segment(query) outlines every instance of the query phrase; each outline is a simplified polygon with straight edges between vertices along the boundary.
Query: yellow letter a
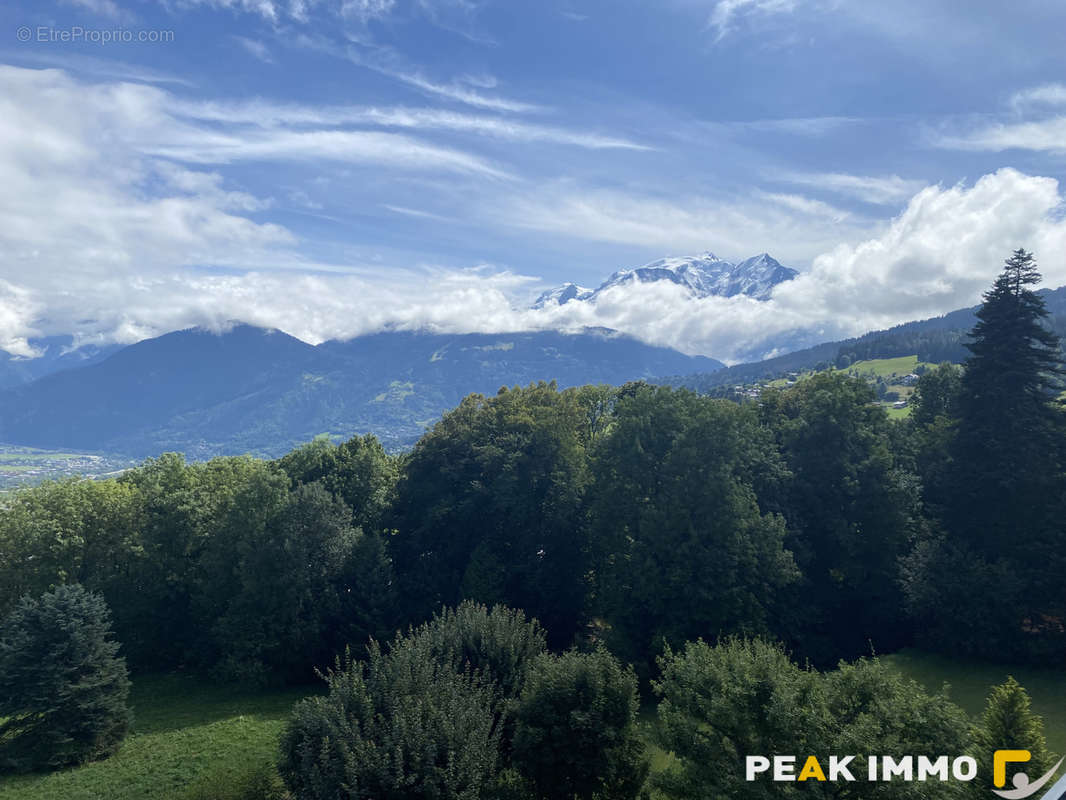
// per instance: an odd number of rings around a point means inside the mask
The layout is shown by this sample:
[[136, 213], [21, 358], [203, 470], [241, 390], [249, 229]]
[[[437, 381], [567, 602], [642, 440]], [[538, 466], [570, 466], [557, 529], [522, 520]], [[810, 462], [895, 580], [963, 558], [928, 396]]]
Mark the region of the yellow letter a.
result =
[[805, 781], [811, 778], [821, 781], [826, 780], [824, 773], [815, 756], [809, 756], [806, 760], [802, 769], [797, 779], [799, 781]]

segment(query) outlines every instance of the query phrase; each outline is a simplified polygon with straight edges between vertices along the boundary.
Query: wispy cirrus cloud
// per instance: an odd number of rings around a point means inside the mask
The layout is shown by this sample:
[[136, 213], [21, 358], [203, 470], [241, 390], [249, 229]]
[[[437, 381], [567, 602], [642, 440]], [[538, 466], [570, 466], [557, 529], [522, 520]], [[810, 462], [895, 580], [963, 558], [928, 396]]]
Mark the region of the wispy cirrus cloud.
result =
[[487, 95], [459, 82], [455, 82], [448, 84], [435, 81], [416, 71], [393, 70], [389, 68], [364, 64], [372, 69], [430, 94], [479, 108], [496, 111], [522, 113], [547, 111], [545, 107], [537, 104], [500, 97]]
[[479, 174], [496, 178], [511, 177], [508, 172], [480, 157], [461, 151], [432, 144], [401, 134], [372, 131], [291, 131], [285, 130], [259, 133], [207, 134], [200, 139], [190, 141], [186, 136], [172, 143], [162, 140], [156, 143], [142, 143], [141, 148], [144, 153], [196, 164], [228, 164], [242, 161], [321, 160], [409, 169], [435, 169]]
[[584, 240], [661, 249], [666, 252], [700, 252], [711, 247], [722, 256], [738, 258], [750, 255], [750, 241], [762, 242], [764, 248], [786, 251], [788, 259], [806, 260], [842, 241], [870, 232], [871, 222], [812, 198], [757, 190], [744, 194], [728, 193], [712, 196], [687, 194], [658, 195], [632, 188], [600, 188], [584, 186], [572, 180], [559, 180], [506, 199], [478, 212], [499, 223]]
[[395, 0], [343, 0], [340, 7], [341, 16], [348, 19], [353, 19], [361, 23], [365, 24], [371, 20], [386, 18], [395, 10], [396, 4]]
[[428, 77], [423, 70], [394, 48], [367, 41], [352, 40], [341, 43], [317, 33], [303, 32], [291, 38], [290, 44], [342, 59], [415, 89], [428, 96], [459, 103], [484, 110], [508, 113], [542, 113], [550, 110], [545, 106], [496, 94], [488, 94], [483, 90], [496, 87], [499, 83], [493, 76], [464, 74], [449, 82]]
[[332, 127], [348, 125], [362, 125], [410, 130], [440, 130], [474, 134], [511, 141], [542, 142], [596, 149], [651, 150], [651, 146], [620, 137], [522, 121], [507, 117], [472, 114], [432, 108], [353, 106], [307, 106], [250, 101], [228, 103], [210, 102], [177, 102], [170, 106], [177, 115], [191, 118], [233, 124], [253, 125], [265, 128], [281, 126], [309, 126]]
[[0, 59], [15, 63], [53, 67], [76, 73], [88, 77], [107, 78], [154, 84], [167, 84], [191, 87], [195, 84], [187, 78], [168, 72], [119, 60], [63, 51], [23, 51], [0, 51]]
[[782, 172], [776, 174], [770, 173], [768, 177], [782, 182], [811, 188], [860, 200], [864, 202], [879, 205], [891, 205], [907, 200], [927, 185], [926, 181], [911, 179], [905, 179], [895, 174], [886, 176], [868, 176], [843, 173], [816, 173]]
[[286, 7], [280, 0], [175, 0], [159, 0], [165, 4], [171, 4], [178, 7], [205, 7], [234, 12], [250, 13], [272, 23], [279, 22], [287, 15], [290, 7]]
[[718, 0], [713, 9], [707, 24], [715, 33], [715, 42], [720, 41], [735, 30], [738, 19], [750, 15], [760, 15], [767, 16], [791, 12], [796, 8], [797, 0]]
[[1011, 105], [1017, 108], [1023, 108], [1042, 105], [1049, 106], [1057, 106], [1066, 105], [1066, 85], [1059, 83], [1051, 83], [1015, 92], [1011, 98]]
[[1066, 84], [1049, 83], [1016, 91], [1008, 101], [1009, 110], [999, 113], [947, 120], [934, 127], [927, 127], [926, 138], [935, 147], [968, 151], [1001, 152], [1014, 149], [1057, 154], [1066, 153], [1066, 115], [1060, 107], [1066, 106]]
[[1066, 116], [1058, 116], [1046, 119], [1013, 123], [999, 122], [981, 125], [969, 131], [934, 135], [934, 143], [940, 147], [950, 149], [999, 152], [1015, 149], [1054, 153], [1066, 153]]
[[129, 16], [129, 12], [122, 9], [115, 0], [64, 0], [69, 5], [80, 7], [96, 14], [118, 20]]
[[836, 116], [770, 118], [746, 120], [706, 121], [700, 123], [703, 127], [712, 130], [737, 134], [760, 133], [775, 133], [797, 135], [812, 137], [821, 137], [848, 126], [870, 124], [870, 119], [835, 115]]
[[261, 41], [238, 35], [232, 38], [247, 52], [257, 59], [265, 63], [275, 63], [269, 47]]

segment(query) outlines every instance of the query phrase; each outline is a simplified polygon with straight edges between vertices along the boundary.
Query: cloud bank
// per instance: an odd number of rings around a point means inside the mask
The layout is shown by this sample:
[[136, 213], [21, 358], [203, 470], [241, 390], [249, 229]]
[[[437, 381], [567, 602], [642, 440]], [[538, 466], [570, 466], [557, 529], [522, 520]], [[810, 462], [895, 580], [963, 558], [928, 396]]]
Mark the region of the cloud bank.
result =
[[[1049, 286], [1066, 284], [1066, 226], [1058, 181], [1004, 167], [969, 184], [919, 187], [905, 180], [826, 173], [790, 175], [792, 183], [866, 195], [876, 204], [913, 193], [898, 216], [870, 222], [803, 195], [763, 192], [724, 202], [699, 195], [669, 198], [618, 188], [589, 188], [573, 178], [531, 184], [513, 174], [509, 164], [467, 151], [460, 140], [445, 144], [423, 138], [430, 131], [588, 149], [641, 147], [621, 138], [471, 114], [405, 108], [321, 107], [192, 103], [156, 87], [127, 83], [83, 84], [60, 70], [0, 69], [0, 349], [31, 357], [30, 337], [73, 332], [83, 341], [132, 341], [195, 324], [219, 328], [232, 320], [279, 328], [311, 343], [395, 328], [464, 333], [608, 326], [655, 343], [732, 362], [770, 355], [779, 341], [812, 344], [976, 303], [1013, 247], [1035, 250]], [[787, 240], [791, 248], [816, 253], [804, 273], [762, 304], [744, 297], [691, 299], [677, 286], [657, 284], [603, 292], [596, 304], [578, 303], [535, 311], [527, 306], [544, 282], [497, 263], [450, 269], [421, 260], [364, 261], [341, 249], [328, 253], [268, 215], [278, 200], [235, 185], [219, 172], [226, 165], [303, 163], [357, 165], [370, 161], [396, 175], [478, 180], [485, 200], [462, 212], [503, 227], [683, 254], [710, 248], [736, 258]]]

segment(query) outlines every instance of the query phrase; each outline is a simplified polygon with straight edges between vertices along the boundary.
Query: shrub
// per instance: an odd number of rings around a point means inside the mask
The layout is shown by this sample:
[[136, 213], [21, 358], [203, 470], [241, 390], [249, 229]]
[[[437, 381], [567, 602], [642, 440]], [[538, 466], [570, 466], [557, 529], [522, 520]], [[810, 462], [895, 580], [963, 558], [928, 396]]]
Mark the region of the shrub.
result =
[[391, 646], [392, 650], [407, 647], [421, 648], [428, 657], [459, 672], [469, 669], [480, 673], [495, 683], [502, 698], [516, 698], [521, 691], [527, 672], [538, 656], [546, 651], [546, 633], [536, 620], [528, 620], [522, 611], [496, 605], [490, 610], [484, 605], [468, 600], [453, 609], [446, 608], [435, 614], [432, 620], [397, 636]]
[[525, 785], [511, 770], [500, 776], [500, 767], [505, 765], [513, 726], [511, 710], [534, 660], [546, 651], [544, 630], [521, 612], [499, 606], [491, 610], [468, 600], [455, 609], [444, 609], [425, 624], [397, 635], [385, 650], [371, 641], [367, 662], [352, 662], [350, 653], [324, 676], [329, 688], [328, 695], [299, 703], [282, 739], [281, 774], [297, 797], [318, 800], [341, 798], [472, 800], [484, 796], [519, 797]]
[[[662, 698], [659, 711], [662, 746], [676, 755], [677, 764], [654, 779], [659, 789], [669, 798], [734, 798], [775, 800], [803, 796], [896, 800], [946, 798], [958, 795], [959, 785], [950, 782], [795, 784], [745, 780], [745, 754], [838, 754], [933, 755], [965, 752], [969, 742], [969, 724], [965, 714], [942, 694], [931, 695], [875, 659], [863, 659], [824, 673], [798, 667], [779, 646], [756, 640], [729, 640], [715, 647], [702, 642], [689, 643], [681, 653], [669, 653], [660, 660], [664, 676], [654, 686]], [[858, 756], [853, 769], [857, 775], [866, 771], [865, 756]]]
[[987, 700], [986, 708], [974, 730], [974, 754], [978, 762], [978, 777], [971, 785], [973, 797], [987, 795], [987, 787], [993, 783], [993, 752], [1002, 749], [1016, 749], [1027, 750], [1031, 755], [1030, 761], [1025, 765], [1025, 772], [1034, 779], [1044, 774], [1054, 764], [1054, 757], [1048, 750], [1044, 734], [1042, 718], [1031, 711], [1031, 702], [1028, 693], [1012, 676], [1005, 683], [992, 687]]
[[376, 645], [371, 645], [369, 663], [340, 661], [324, 676], [329, 687], [328, 695], [299, 702], [282, 738], [280, 772], [295, 796], [308, 800], [478, 800], [495, 781], [499, 734], [492, 710], [493, 688], [470, 673], [461, 674], [423, 657], [415, 648], [401, 648], [385, 656]]
[[637, 681], [632, 671], [623, 669], [608, 652], [601, 650], [588, 654], [570, 652], [558, 657], [545, 655], [538, 659], [530, 673], [517, 708], [513, 758], [518, 771], [526, 777], [540, 798], [610, 798], [614, 800], [626, 800], [638, 796], [648, 772], [648, 763], [637, 727]]
[[63, 586], [36, 599], [23, 597], [0, 626], [0, 705], [0, 769], [18, 771], [54, 768], [109, 756], [116, 750], [128, 731], [132, 716], [127, 704], [129, 684], [125, 661], [116, 655], [120, 645], [111, 638], [110, 613], [102, 597], [75, 585]]

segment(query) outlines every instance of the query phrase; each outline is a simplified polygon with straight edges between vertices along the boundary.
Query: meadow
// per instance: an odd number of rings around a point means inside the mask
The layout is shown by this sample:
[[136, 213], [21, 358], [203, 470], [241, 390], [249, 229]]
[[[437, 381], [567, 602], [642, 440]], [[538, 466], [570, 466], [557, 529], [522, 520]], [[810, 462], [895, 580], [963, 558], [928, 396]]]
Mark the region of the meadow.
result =
[[[0, 778], [0, 800], [241, 800], [250, 790], [263, 799], [282, 796], [273, 767], [278, 738], [294, 702], [312, 692], [311, 688], [265, 691], [240, 690], [181, 675], [135, 677], [132, 695], [136, 716], [133, 732], [112, 759], [50, 774]], [[1066, 752], [1066, 677], [1062, 672], [957, 660], [909, 649], [881, 658], [931, 691], [950, 684], [950, 697], [974, 718], [982, 712], [989, 687], [1013, 675], [1031, 694], [1034, 710], [1043, 716], [1049, 747], [1058, 754]], [[673, 758], [652, 743], [655, 714], [650, 708], [640, 715], [649, 739], [653, 770], [665, 769]]]
[[255, 780], [264, 785], [258, 796], [268, 798], [278, 738], [294, 703], [311, 692], [308, 688], [273, 691], [246, 691], [182, 675], [135, 676], [130, 700], [135, 712], [134, 729], [117, 754], [106, 760], [48, 774], [36, 774], [0, 778], [0, 800], [222, 800], [237, 800]]

